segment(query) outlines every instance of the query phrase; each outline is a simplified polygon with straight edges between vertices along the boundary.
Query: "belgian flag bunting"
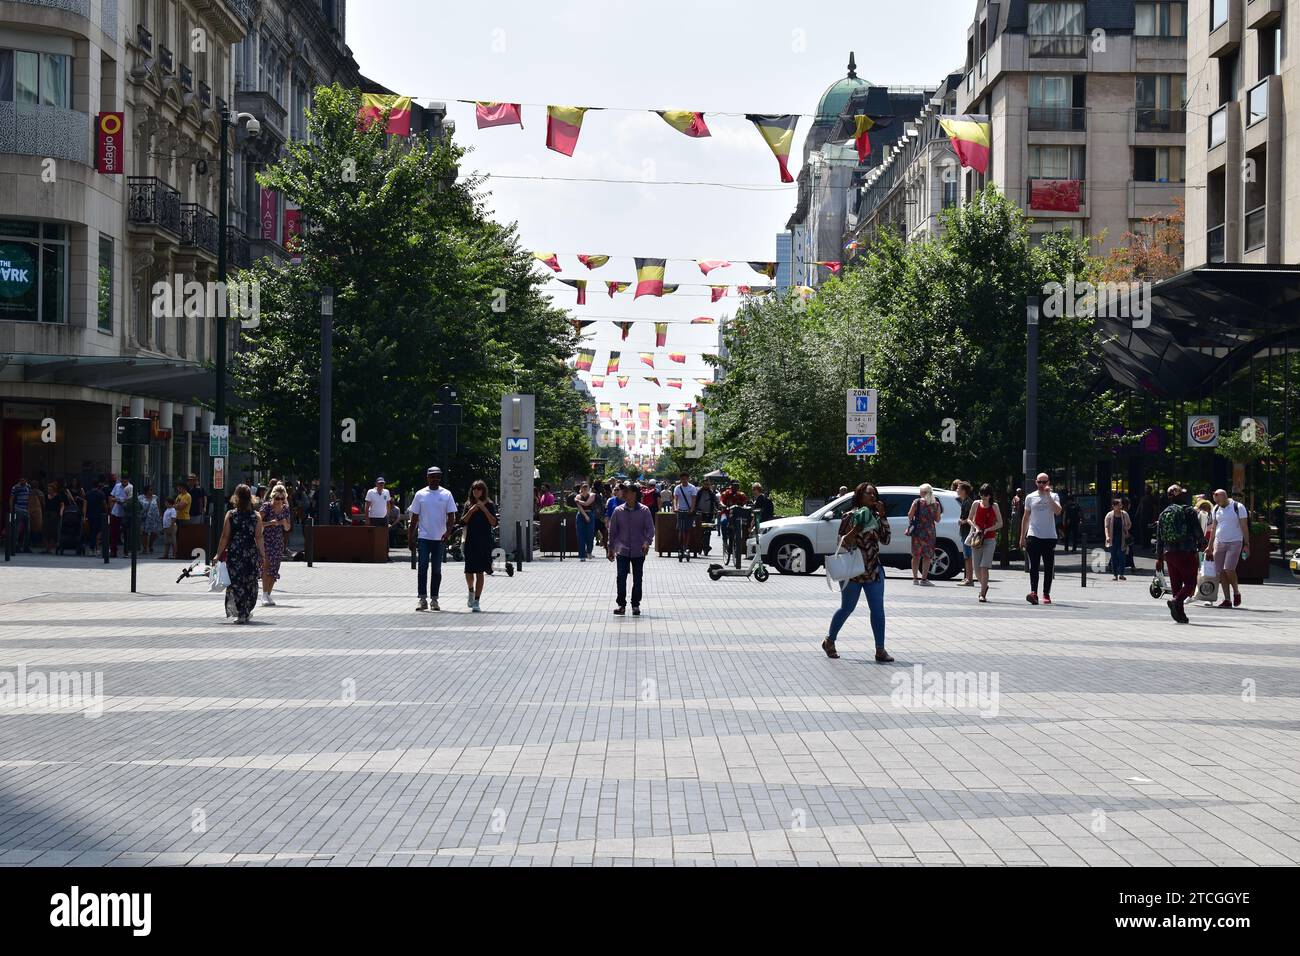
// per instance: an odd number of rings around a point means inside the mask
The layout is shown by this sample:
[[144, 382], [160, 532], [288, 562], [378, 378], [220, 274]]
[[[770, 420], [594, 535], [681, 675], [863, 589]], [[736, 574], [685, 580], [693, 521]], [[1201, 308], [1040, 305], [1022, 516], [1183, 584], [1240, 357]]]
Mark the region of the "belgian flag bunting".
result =
[[877, 125], [875, 120], [871, 116], [859, 114], [854, 116], [855, 127], [854, 132], [854, 143], [860, 163], [866, 162], [871, 150], [869, 131]]
[[609, 261], [610, 256], [604, 255], [581, 254], [577, 256], [578, 260], [590, 270], [593, 270], [601, 267]]
[[714, 324], [716, 320], [712, 317], [705, 316], [701, 316], [691, 320], [691, 324]]
[[695, 138], [707, 137], [711, 135], [704, 120], [704, 113], [685, 110], [668, 110], [666, 111], [656, 111], [669, 125], [686, 135]]
[[358, 118], [362, 126], [369, 126], [382, 117], [383, 113], [388, 111], [387, 133], [391, 135], [410, 136], [412, 98], [393, 94], [364, 93]]
[[523, 128], [521, 113], [521, 104], [496, 102], [476, 101], [476, 120], [478, 129], [511, 125], [517, 125]]
[[752, 261], [747, 264], [753, 269], [770, 279], [774, 278], [778, 266], [777, 262]]
[[582, 371], [590, 371], [591, 369], [595, 354], [594, 350], [583, 349], [578, 351], [576, 366], [577, 370]]
[[843, 264], [839, 261], [816, 261], [814, 264], [828, 269], [833, 274], [838, 275]]
[[[604, 377], [597, 377], [593, 376], [590, 381], [593, 388], [604, 388]], [[607, 406], [602, 406], [603, 408]]]
[[634, 324], [632, 321], [617, 321], [613, 323], [621, 330], [621, 339], [626, 342], [630, 329]]
[[617, 378], [618, 386], [621, 388], [625, 388], [627, 385], [629, 380], [629, 376], [618, 376]]
[[577, 291], [577, 305], [586, 305], [586, 299], [587, 279], [561, 279], [560, 281], [567, 285], [574, 287]]
[[665, 292], [664, 281], [666, 266], [666, 259], [636, 258], [635, 262], [637, 277], [637, 283], [634, 298], [644, 295], [662, 296]]
[[717, 302], [728, 294], [729, 285], [710, 285], [711, 293], [711, 302]]
[[675, 293], [680, 288], [680, 284], [667, 284], [662, 286], [662, 294], [665, 295]]
[[548, 121], [547, 126], [546, 147], [567, 156], [573, 156], [585, 113], [589, 107], [547, 106]]
[[795, 181], [788, 170], [788, 161], [792, 145], [794, 132], [800, 117], [796, 114], [746, 114], [746, 118], [753, 122], [765, 141], [771, 149], [778, 162], [781, 181], [787, 183]]
[[641, 363], [653, 369], [654, 367], [654, 352], [640, 352], [639, 355]]
[[570, 323], [578, 334], [581, 335], [584, 329], [588, 326], [594, 324], [596, 320], [587, 320], [571, 319]]
[[611, 351], [607, 362], [606, 375], [613, 374], [619, 370], [620, 360], [620, 352], [616, 351]]
[[632, 284], [629, 282], [606, 281], [607, 291], [610, 298], [617, 294], [626, 290]]
[[702, 273], [706, 275], [714, 269], [728, 267], [732, 264], [729, 261], [721, 259], [707, 259], [696, 261]]
[[553, 252], [534, 252], [533, 257], [547, 266], [557, 273], [561, 272], [561, 267], [559, 263], [557, 254]]
[[672, 362], [680, 364], [685, 364], [686, 360], [686, 356], [685, 353], [675, 352], [673, 353], [669, 353], [669, 358]]
[[962, 114], [960, 115], [941, 115], [937, 117], [941, 127], [948, 136], [961, 165], [982, 174], [986, 172], [988, 167], [991, 147], [991, 125], [987, 114]]
[[665, 345], [668, 332], [668, 324], [665, 322], [655, 322], [656, 346], [661, 347]]

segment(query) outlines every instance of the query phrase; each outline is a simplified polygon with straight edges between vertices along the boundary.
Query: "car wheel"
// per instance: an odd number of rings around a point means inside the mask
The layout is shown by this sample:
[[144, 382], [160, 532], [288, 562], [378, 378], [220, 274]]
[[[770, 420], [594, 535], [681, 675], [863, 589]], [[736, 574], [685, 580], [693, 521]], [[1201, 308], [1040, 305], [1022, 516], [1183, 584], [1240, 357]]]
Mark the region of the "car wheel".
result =
[[964, 570], [963, 554], [947, 541], [937, 543], [930, 572], [930, 577], [942, 580], [949, 580], [955, 577]]
[[810, 574], [817, 566], [817, 560], [807, 539], [792, 536], [779, 538], [772, 543], [769, 550], [769, 561], [780, 574]]

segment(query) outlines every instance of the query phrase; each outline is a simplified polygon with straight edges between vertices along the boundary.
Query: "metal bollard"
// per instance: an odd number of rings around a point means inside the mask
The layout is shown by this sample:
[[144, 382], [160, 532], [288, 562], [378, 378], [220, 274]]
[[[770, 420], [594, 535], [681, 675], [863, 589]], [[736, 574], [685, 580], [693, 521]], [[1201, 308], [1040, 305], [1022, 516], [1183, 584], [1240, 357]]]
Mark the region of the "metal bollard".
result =
[[313, 567], [315, 539], [314, 531], [315, 521], [313, 517], [309, 515], [306, 520], [304, 533], [307, 556], [307, 565], [309, 569]]
[[561, 517], [560, 528], [560, 562], [564, 560], [565, 551], [567, 547], [567, 519]]
[[1090, 554], [1088, 546], [1088, 533], [1086, 527], [1080, 527], [1081, 563], [1081, 587], [1087, 588], [1087, 573]]
[[5, 552], [4, 559], [6, 563], [10, 561], [13, 551], [13, 538], [15, 529], [16, 515], [16, 511], [11, 511], [6, 522], [5, 545]]
[[516, 532], [516, 546], [515, 553], [517, 570], [522, 570], [523, 556], [523, 537], [522, 526], [520, 522], [516, 522], [515, 530]]

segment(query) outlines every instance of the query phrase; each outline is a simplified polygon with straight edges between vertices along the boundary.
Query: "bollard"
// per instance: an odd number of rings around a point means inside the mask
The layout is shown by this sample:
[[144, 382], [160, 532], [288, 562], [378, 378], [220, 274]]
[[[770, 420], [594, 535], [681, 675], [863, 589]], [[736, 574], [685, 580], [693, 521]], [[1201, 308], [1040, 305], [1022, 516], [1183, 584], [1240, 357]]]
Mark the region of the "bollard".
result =
[[516, 565], [518, 570], [522, 570], [523, 556], [523, 536], [521, 523], [517, 521], [515, 524], [516, 549], [515, 548]]
[[16, 518], [16, 510], [11, 510], [6, 523], [5, 544], [5, 552], [4, 559], [6, 563], [10, 562], [13, 551], [13, 544], [14, 529]]
[[307, 556], [307, 564], [308, 568], [313, 568], [315, 537], [314, 532], [315, 522], [314, 517], [309, 515], [306, 520], [304, 533]]
[[110, 563], [110, 529], [111, 515], [106, 515], [102, 520], [102, 528], [101, 537], [102, 547], [101, 547], [103, 562], [106, 565]]
[[131, 593], [137, 593], [137, 558], [139, 546], [138, 498], [133, 494], [128, 504], [129, 545], [131, 549]]
[[1081, 587], [1087, 588], [1087, 573], [1090, 553], [1088, 547], [1088, 532], [1086, 527], [1080, 527], [1080, 542], [1082, 559], [1081, 562]]
[[564, 556], [567, 545], [567, 519], [561, 517], [560, 528], [560, 561], [564, 561]]

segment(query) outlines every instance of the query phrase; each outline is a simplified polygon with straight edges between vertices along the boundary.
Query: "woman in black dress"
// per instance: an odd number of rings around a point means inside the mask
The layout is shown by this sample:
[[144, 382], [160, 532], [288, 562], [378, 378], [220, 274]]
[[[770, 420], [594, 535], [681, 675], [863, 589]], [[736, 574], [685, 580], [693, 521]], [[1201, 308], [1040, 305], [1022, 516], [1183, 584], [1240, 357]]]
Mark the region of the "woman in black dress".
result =
[[482, 480], [477, 480], [471, 485], [464, 513], [459, 520], [464, 527], [463, 547], [464, 555], [464, 570], [468, 591], [467, 604], [472, 612], [479, 612], [481, 595], [484, 587], [485, 575], [492, 568], [493, 554], [493, 530], [497, 525], [496, 509], [489, 497], [486, 483]]
[[235, 624], [246, 625], [257, 602], [259, 566], [265, 566], [267, 561], [263, 539], [263, 520], [253, 506], [252, 492], [248, 484], [239, 484], [231, 500], [233, 509], [227, 512], [217, 554], [225, 560], [231, 583], [226, 591], [225, 606], [227, 617], [235, 617]]

